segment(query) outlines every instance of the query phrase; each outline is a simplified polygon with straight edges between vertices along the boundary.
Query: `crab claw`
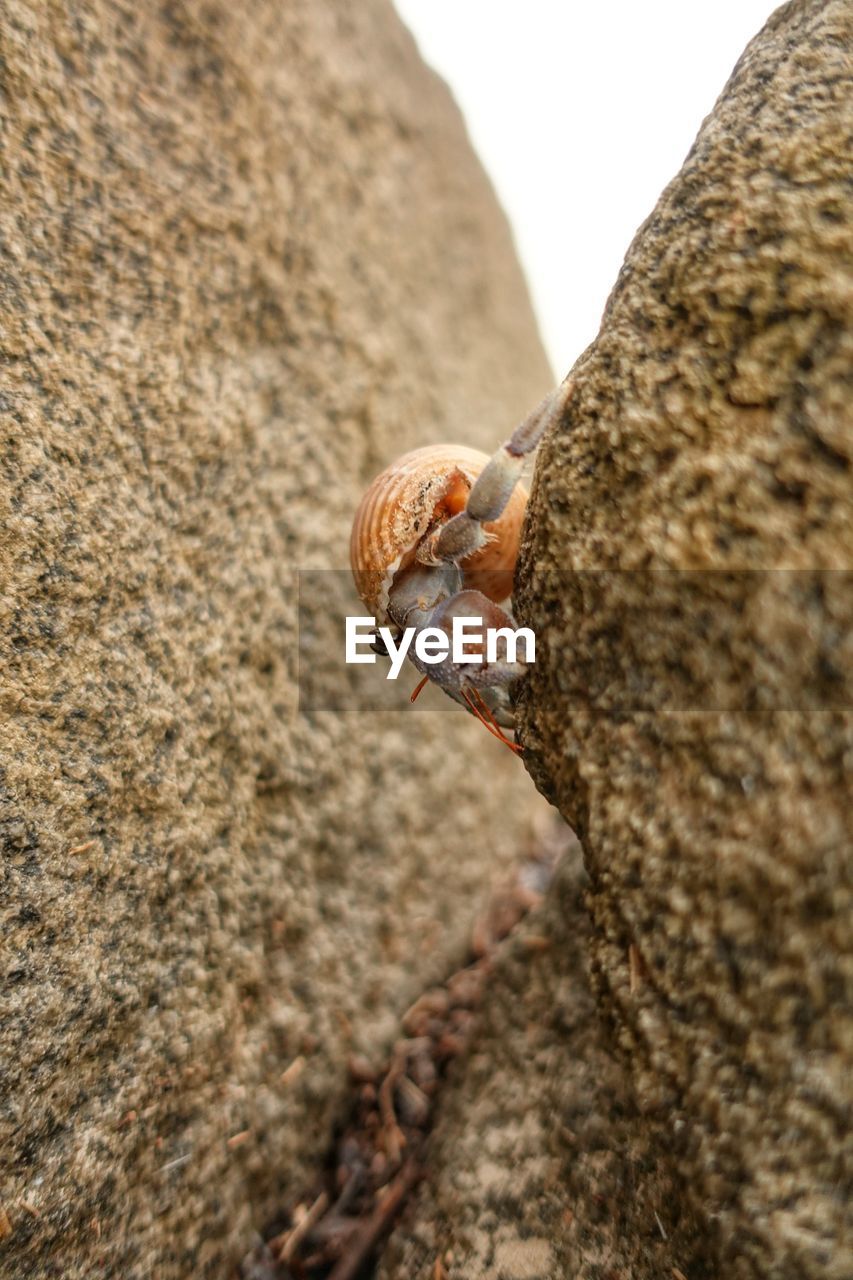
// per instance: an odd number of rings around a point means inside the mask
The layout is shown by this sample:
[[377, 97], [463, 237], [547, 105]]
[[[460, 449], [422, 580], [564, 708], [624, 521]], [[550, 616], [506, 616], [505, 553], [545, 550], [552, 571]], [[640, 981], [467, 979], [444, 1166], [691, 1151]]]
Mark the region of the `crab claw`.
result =
[[[517, 658], [516, 647], [517, 633], [512, 615], [477, 590], [468, 589], [459, 592], [439, 605], [431, 617], [431, 624], [443, 630], [453, 640], [454, 621], [469, 618], [481, 624], [479, 632], [466, 637], [462, 650], [465, 657], [460, 661], [452, 652], [450, 661], [443, 665], [444, 670], [435, 677], [442, 687], [460, 689], [464, 686], [482, 689], [509, 684], [524, 673], [527, 663]], [[487, 632], [494, 636], [494, 652], [490, 655], [486, 642]]]

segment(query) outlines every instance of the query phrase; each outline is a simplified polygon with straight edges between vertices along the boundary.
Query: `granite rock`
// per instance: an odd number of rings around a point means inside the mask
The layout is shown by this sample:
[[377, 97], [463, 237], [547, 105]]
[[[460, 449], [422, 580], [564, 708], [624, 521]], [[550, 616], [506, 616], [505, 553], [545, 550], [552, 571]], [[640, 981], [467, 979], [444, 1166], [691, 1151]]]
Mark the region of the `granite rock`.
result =
[[798, 0], [779, 9], [746, 50], [679, 172], [631, 244], [595, 341], [574, 366], [568, 410], [540, 449], [517, 580], [516, 612], [537, 633], [537, 660], [520, 702], [525, 762], [580, 837], [587, 880], [568, 862], [549, 901], [498, 961], [473, 1054], [455, 1075], [437, 1127], [428, 1182], [386, 1252], [382, 1280], [558, 1280], [562, 1278], [841, 1280], [849, 1274], [851, 987], [850, 791], [853, 617], [850, 372], [853, 361], [853, 249], [849, 155], [853, 13], [844, 0]]
[[853, 236], [850, 229], [851, 9], [847, 3], [807, 1], [783, 5], [748, 47], [679, 172], [630, 247], [596, 340], [574, 368], [571, 406], [541, 454], [519, 575], [519, 612], [539, 637], [538, 665], [524, 695], [524, 734], [531, 768], [581, 837], [591, 884], [593, 981], [649, 1127], [664, 1135], [683, 1210], [706, 1222], [706, 1259], [721, 1275], [840, 1278], [850, 1270], [843, 1225], [851, 1175], [846, 1137], [853, 1049], [849, 1005], [853, 936], [850, 887], [850, 789], [853, 615], [850, 372], [853, 361]]
[[[153, 5], [89, 0], [60, 5], [10, 0], [0, 15], [3, 108], [0, 249], [3, 331], [0, 371], [0, 648], [3, 997], [0, 1024], [0, 1199], [12, 1231], [0, 1244], [0, 1274], [12, 1280], [120, 1275], [128, 1280], [226, 1275], [267, 1221], [317, 1177], [346, 1091], [347, 1053], [386, 1048], [400, 1013], [429, 981], [458, 965], [473, 916], [495, 870], [516, 859], [544, 806], [517, 761], [455, 708], [376, 711], [342, 694], [343, 637], [327, 627], [357, 499], [374, 473], [402, 449], [449, 437], [489, 450], [551, 383], [507, 227], [445, 86], [427, 69], [387, 1]], [[314, 677], [308, 697], [296, 662], [298, 622]]]

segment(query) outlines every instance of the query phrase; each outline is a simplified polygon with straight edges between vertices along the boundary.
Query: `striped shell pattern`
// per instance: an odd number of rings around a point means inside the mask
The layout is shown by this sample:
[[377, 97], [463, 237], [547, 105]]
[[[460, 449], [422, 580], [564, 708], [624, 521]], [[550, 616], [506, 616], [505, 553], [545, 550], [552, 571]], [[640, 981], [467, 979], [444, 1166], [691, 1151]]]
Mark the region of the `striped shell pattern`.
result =
[[[380, 625], [388, 621], [388, 595], [396, 573], [414, 560], [417, 547], [422, 538], [464, 508], [471, 485], [488, 461], [488, 456], [467, 446], [443, 444], [419, 448], [400, 457], [374, 480], [363, 497], [354, 519], [350, 547], [351, 564], [358, 593]], [[519, 484], [499, 519], [484, 526], [491, 541], [462, 563], [464, 587], [476, 589], [497, 603], [510, 595], [527, 493]]]

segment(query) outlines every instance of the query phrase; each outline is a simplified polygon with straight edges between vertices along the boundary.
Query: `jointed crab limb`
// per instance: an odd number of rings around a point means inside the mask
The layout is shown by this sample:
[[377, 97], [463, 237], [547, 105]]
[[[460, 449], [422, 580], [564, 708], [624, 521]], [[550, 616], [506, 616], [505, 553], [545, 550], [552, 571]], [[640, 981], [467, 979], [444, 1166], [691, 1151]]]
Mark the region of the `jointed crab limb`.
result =
[[536, 408], [517, 427], [504, 447], [511, 453], [518, 456], [524, 456], [535, 450], [549, 426], [561, 417], [568, 403], [575, 386], [570, 379], [565, 379], [554, 391], [547, 394]]
[[512, 435], [490, 459], [471, 488], [465, 509], [443, 525], [429, 548], [430, 559], [435, 563], [460, 560], [478, 550], [488, 540], [482, 525], [496, 520], [504, 510], [520, 477], [525, 457], [536, 448], [548, 426], [562, 415], [571, 390], [571, 383], [566, 382], [554, 392], [549, 394], [517, 428]]
[[[407, 620], [416, 632], [427, 630], [444, 632], [452, 645], [455, 623], [460, 619], [470, 618], [490, 631], [494, 639], [494, 651], [490, 652], [484, 634], [466, 636], [463, 646], [464, 654], [457, 658], [454, 650], [436, 664], [428, 663], [415, 650], [409, 650], [409, 658], [423, 676], [410, 698], [415, 700], [428, 679], [465, 707], [494, 735], [514, 750], [519, 750], [501, 729], [514, 727], [507, 688], [525, 671], [526, 662], [517, 658], [512, 640], [514, 621], [511, 614], [478, 591], [471, 589], [458, 590], [449, 596], [438, 592], [438, 603], [426, 608], [410, 602], [412, 595], [409, 583], [396, 602], [397, 608], [405, 602]], [[423, 585], [423, 578], [435, 585], [436, 575], [445, 572], [442, 567], [432, 570], [421, 567], [414, 571], [413, 583]]]

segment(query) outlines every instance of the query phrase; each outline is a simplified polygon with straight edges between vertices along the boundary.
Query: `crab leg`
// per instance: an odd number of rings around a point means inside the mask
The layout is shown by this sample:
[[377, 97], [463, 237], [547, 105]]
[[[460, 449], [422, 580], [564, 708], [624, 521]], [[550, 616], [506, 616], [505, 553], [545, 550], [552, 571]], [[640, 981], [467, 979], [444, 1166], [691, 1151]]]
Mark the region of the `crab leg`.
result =
[[458, 562], [483, 546], [488, 539], [482, 525], [496, 520], [504, 510], [520, 477], [526, 456], [536, 448], [547, 428], [562, 416], [573, 388], [571, 381], [566, 381], [556, 391], [549, 394], [516, 429], [485, 466], [470, 490], [465, 509], [445, 523], [438, 532], [429, 551], [433, 563], [448, 561]]

